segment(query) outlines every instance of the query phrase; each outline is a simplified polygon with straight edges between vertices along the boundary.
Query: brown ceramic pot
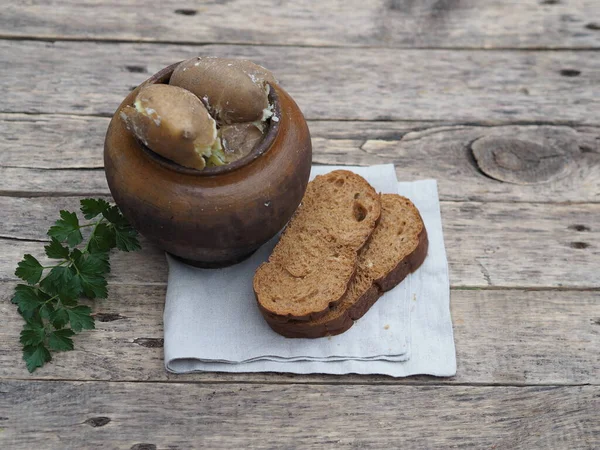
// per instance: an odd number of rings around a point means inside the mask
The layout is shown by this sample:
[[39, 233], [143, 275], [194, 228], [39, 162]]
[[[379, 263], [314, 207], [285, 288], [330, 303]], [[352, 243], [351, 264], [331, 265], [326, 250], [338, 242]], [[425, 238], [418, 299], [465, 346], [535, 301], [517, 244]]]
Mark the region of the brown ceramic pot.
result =
[[310, 133], [302, 113], [292, 98], [280, 86], [272, 86], [271, 97], [279, 121], [272, 120], [263, 140], [248, 156], [224, 166], [208, 168], [202, 171], [186, 168], [163, 158], [140, 143], [125, 127], [118, 114], [122, 107], [132, 104], [140, 88], [151, 83], [167, 83], [176, 65], [174, 64], [155, 74], [126, 97], [111, 120], [105, 141], [104, 158], [106, 175], [111, 193], [125, 216], [139, 232], [162, 249], [192, 264], [203, 267], [216, 267], [229, 265], [242, 260], [275, 235], [288, 221], [300, 203], [308, 182], [312, 156]]

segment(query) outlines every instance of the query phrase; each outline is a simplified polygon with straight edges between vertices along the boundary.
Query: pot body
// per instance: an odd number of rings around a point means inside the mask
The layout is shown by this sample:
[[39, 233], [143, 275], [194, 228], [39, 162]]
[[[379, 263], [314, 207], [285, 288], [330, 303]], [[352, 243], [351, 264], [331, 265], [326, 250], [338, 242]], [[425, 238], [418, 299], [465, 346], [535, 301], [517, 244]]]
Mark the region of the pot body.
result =
[[278, 129], [266, 151], [243, 165], [218, 174], [206, 174], [158, 161], [126, 128], [119, 116], [122, 107], [132, 104], [140, 88], [150, 83], [167, 83], [175, 65], [159, 72], [130, 93], [119, 107], [110, 123], [105, 140], [104, 159], [107, 180], [113, 198], [125, 216], [142, 235], [162, 249], [192, 264], [203, 267], [216, 267], [230, 265], [247, 257], [281, 230], [299, 205], [306, 189], [310, 172], [312, 157], [311, 139], [305, 119], [295, 102], [282, 88], [275, 86], [279, 109]]

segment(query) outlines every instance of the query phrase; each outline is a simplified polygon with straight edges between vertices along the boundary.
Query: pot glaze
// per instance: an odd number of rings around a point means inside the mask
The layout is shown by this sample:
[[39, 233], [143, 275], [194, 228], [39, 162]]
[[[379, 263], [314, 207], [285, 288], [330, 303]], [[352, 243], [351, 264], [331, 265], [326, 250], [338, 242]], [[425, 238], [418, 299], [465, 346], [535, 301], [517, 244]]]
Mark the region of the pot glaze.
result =
[[140, 88], [150, 83], [167, 83], [177, 63], [162, 70], [143, 83], [126, 97], [115, 113], [110, 123], [105, 140], [104, 159], [107, 180], [113, 198], [125, 216], [142, 235], [162, 249], [187, 262], [202, 267], [220, 267], [233, 264], [246, 258], [283, 228], [300, 203], [307, 186], [312, 160], [311, 139], [305, 119], [293, 99], [280, 86], [272, 86], [271, 98], [279, 121], [272, 120], [263, 140], [249, 155], [228, 165], [198, 170], [186, 168], [163, 158], [140, 143], [125, 127], [118, 114], [124, 106], [132, 104]]

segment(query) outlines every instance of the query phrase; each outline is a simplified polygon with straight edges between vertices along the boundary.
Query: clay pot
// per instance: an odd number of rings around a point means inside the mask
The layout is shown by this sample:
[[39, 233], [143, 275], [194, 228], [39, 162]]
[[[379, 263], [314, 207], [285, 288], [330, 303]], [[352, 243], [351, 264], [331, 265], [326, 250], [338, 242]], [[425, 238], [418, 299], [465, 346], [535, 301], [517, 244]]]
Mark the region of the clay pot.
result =
[[140, 233], [157, 246], [189, 263], [202, 267], [216, 267], [230, 265], [247, 257], [282, 229], [297, 208], [305, 192], [311, 167], [312, 153], [310, 134], [302, 113], [292, 98], [280, 86], [272, 86], [270, 95], [278, 121], [272, 120], [263, 140], [246, 157], [224, 166], [207, 168], [201, 171], [183, 167], [156, 154], [139, 142], [125, 127], [118, 114], [122, 107], [132, 104], [140, 88], [150, 83], [167, 83], [176, 65], [174, 64], [155, 74], [127, 96], [111, 120], [105, 141], [104, 160], [107, 180], [113, 198], [125, 216]]

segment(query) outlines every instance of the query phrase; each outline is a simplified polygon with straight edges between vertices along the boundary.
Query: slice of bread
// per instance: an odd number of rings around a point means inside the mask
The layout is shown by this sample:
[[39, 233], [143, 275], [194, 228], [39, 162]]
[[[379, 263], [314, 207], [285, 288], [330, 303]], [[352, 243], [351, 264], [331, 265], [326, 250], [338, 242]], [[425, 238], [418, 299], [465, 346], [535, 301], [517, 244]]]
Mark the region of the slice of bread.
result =
[[293, 321], [282, 323], [266, 319], [273, 330], [286, 337], [313, 338], [339, 334], [349, 329], [357, 319], [363, 316], [384, 292], [390, 290], [398, 284], [410, 273], [417, 269], [425, 259], [428, 248], [428, 237], [420, 214], [410, 200], [395, 194], [383, 194], [381, 198], [382, 207], [380, 220], [368, 242], [359, 252], [358, 267], [355, 275], [341, 301], [321, 317], [307, 322]]
[[253, 286], [259, 308], [268, 321], [285, 323], [290, 320], [316, 320], [342, 299], [355, 272], [359, 250], [364, 245], [375, 228], [380, 215], [380, 197], [364, 178], [346, 170], [337, 170], [325, 175], [318, 176], [309, 184], [300, 206], [287, 226], [267, 262], [262, 264], [256, 271]]

